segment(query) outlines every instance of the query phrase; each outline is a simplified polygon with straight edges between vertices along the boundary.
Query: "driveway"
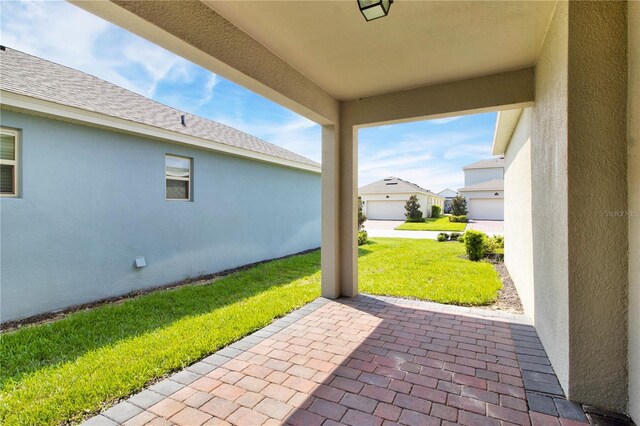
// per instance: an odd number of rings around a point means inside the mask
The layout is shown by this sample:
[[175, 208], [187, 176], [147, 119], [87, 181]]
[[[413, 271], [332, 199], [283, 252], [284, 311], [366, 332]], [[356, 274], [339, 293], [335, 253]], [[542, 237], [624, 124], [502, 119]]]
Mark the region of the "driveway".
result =
[[466, 229], [471, 229], [481, 231], [488, 235], [504, 235], [504, 221], [495, 221], [471, 220], [468, 225]]
[[[364, 228], [370, 237], [404, 238], [423, 239], [437, 239], [437, 235], [444, 231], [398, 231], [394, 229], [401, 225], [405, 221], [397, 220], [367, 220], [364, 224]], [[466, 228], [481, 231], [488, 235], [504, 235], [504, 221], [499, 221], [471, 220]]]
[[441, 232], [437, 231], [397, 231], [394, 229], [404, 223], [404, 221], [384, 220], [367, 220], [364, 224], [364, 228], [367, 232], [369, 237], [405, 238], [418, 239], [437, 239], [437, 235]]

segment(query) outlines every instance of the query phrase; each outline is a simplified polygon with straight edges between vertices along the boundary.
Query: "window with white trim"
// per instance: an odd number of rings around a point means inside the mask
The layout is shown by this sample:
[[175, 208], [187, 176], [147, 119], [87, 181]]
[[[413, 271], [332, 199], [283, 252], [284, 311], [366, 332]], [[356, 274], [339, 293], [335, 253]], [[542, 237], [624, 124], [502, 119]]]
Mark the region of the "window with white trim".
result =
[[18, 160], [18, 149], [19, 133], [15, 130], [0, 128], [0, 196], [7, 197], [18, 197], [18, 169], [19, 165]]
[[178, 200], [187, 201], [191, 200], [191, 187], [192, 159], [190, 158], [166, 154], [165, 160], [166, 200]]

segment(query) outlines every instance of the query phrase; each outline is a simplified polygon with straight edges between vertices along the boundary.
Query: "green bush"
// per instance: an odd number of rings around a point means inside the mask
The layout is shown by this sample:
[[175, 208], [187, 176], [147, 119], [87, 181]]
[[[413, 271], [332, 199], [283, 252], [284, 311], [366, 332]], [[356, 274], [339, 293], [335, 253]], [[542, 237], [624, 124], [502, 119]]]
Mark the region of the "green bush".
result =
[[462, 216], [467, 214], [468, 213], [467, 206], [467, 202], [465, 198], [461, 195], [457, 195], [454, 199], [453, 197], [451, 211], [453, 215]]
[[460, 216], [453, 215], [449, 216], [449, 222], [462, 223], [468, 223], [468, 219], [467, 216], [463, 215]]
[[452, 241], [456, 241], [460, 238], [461, 234], [456, 232], [454, 232], [450, 234], [450, 240]]
[[436, 205], [432, 205], [431, 208], [431, 216], [432, 218], [436, 218], [440, 217], [441, 213], [441, 207]]
[[482, 232], [474, 230], [467, 230], [464, 236], [466, 251], [468, 256], [470, 260], [475, 261], [481, 260], [484, 256], [485, 252], [485, 247], [486, 235]]
[[497, 235], [495, 236], [487, 237], [485, 241], [485, 253], [499, 253], [504, 250], [504, 237]]
[[458, 242], [463, 243], [465, 242], [464, 234], [463, 234], [459, 237], [458, 238]]
[[367, 219], [363, 212], [363, 202], [361, 198], [359, 196], [358, 201], [358, 229], [359, 231], [363, 229], [364, 223]]
[[417, 218], [411, 219], [407, 218], [406, 221], [408, 223], [420, 223], [425, 222], [425, 218], [424, 218], [420, 217], [422, 218]]
[[358, 231], [358, 245], [363, 245], [367, 243], [368, 241], [368, 235], [366, 231], [362, 230], [363, 231]]
[[437, 235], [437, 239], [439, 242], [443, 242], [448, 240], [448, 235], [445, 233], [440, 233]]
[[408, 222], [420, 222], [424, 221], [422, 212], [420, 209], [420, 205], [416, 194], [410, 196], [405, 205], [405, 209], [406, 211], [405, 216]]

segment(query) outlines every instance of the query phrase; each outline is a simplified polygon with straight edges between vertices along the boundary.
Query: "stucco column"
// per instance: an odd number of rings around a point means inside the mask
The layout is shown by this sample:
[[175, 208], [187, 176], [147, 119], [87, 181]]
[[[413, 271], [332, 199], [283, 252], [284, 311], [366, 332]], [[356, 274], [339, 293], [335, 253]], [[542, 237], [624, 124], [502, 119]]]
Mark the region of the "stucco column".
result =
[[568, 218], [569, 396], [573, 400], [613, 410], [625, 410], [627, 395], [627, 335], [627, 243], [628, 239], [627, 216], [627, 145], [626, 122], [627, 80], [626, 2], [570, 2], [568, 17], [568, 82], [567, 125], [568, 135], [567, 156], [568, 190], [567, 210]]
[[322, 208], [321, 217], [322, 246], [321, 251], [321, 293], [324, 298], [336, 298], [340, 296], [340, 279], [339, 272], [340, 268], [339, 225], [339, 151], [337, 130], [336, 126], [322, 126], [322, 197], [321, 204]]
[[357, 295], [357, 139], [357, 132], [353, 126], [342, 123], [337, 126], [323, 126], [322, 131], [322, 291], [322, 297], [335, 298], [342, 296], [351, 297]]
[[358, 166], [357, 161], [358, 157], [357, 150], [357, 128], [344, 118], [341, 113], [339, 153], [339, 167], [340, 207], [339, 218], [340, 228], [339, 232], [340, 258], [340, 295], [347, 297], [355, 297], [358, 293], [358, 257], [357, 234], [357, 206], [358, 186], [357, 182]]

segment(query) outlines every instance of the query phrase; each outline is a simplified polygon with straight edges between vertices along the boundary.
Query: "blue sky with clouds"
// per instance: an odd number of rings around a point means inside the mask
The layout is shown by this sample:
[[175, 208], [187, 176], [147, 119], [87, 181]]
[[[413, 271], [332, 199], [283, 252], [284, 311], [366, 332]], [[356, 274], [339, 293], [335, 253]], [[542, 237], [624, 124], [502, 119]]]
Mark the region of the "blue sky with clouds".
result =
[[[0, 19], [0, 44], [86, 72], [171, 106], [229, 125], [317, 161], [321, 159], [321, 130], [315, 123], [138, 37], [63, 1], [35, 2], [3, 1]], [[435, 191], [448, 187], [455, 189], [463, 185], [462, 166], [489, 156], [495, 121], [495, 112], [477, 115], [418, 122], [362, 129], [359, 134], [359, 184], [363, 185], [391, 175], [408, 180]]]

